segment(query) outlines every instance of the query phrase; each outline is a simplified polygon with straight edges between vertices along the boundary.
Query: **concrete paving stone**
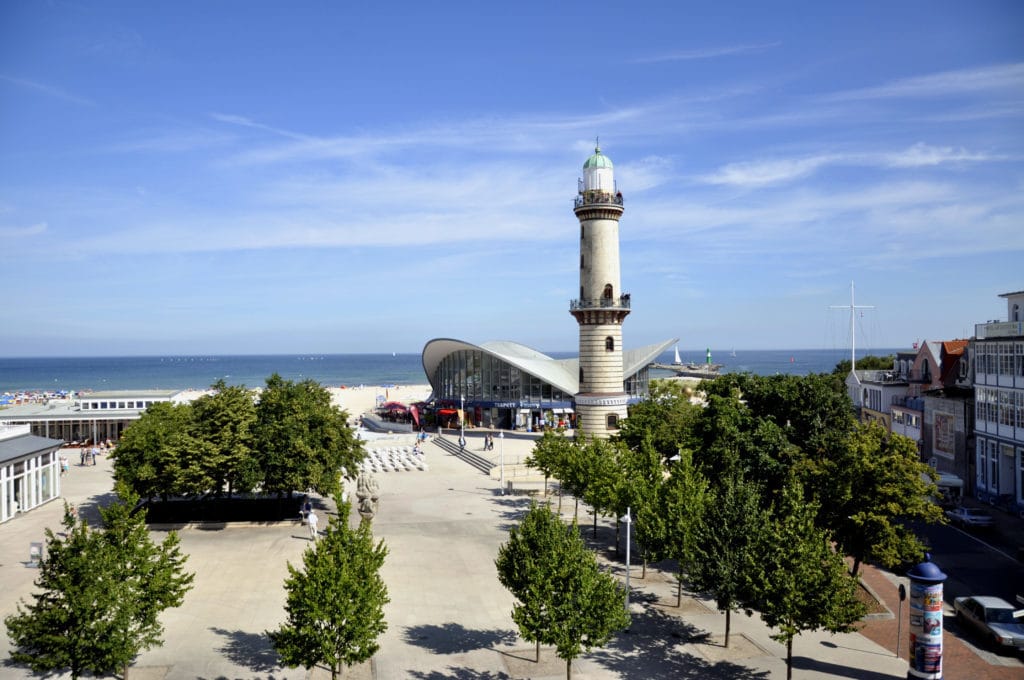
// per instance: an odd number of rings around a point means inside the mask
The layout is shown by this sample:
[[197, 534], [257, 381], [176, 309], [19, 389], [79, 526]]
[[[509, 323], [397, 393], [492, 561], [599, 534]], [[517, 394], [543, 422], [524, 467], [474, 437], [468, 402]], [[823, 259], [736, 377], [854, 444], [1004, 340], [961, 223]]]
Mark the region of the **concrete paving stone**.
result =
[[[378, 475], [382, 496], [373, 531], [390, 548], [382, 572], [392, 600], [385, 609], [388, 626], [374, 660], [346, 670], [345, 677], [357, 680], [401, 680], [565, 678], [565, 667], [550, 648], [542, 648], [542, 665], [528, 663], [520, 657], [533, 658], [533, 645], [521, 639], [511, 618], [513, 598], [498, 582], [494, 563], [497, 550], [531, 503], [527, 496], [500, 496], [496, 484], [486, 475], [429, 444], [430, 471], [406, 475]], [[197, 581], [182, 607], [164, 612], [165, 644], [140, 655], [130, 677], [174, 680], [193, 678], [319, 679], [328, 677], [326, 669], [283, 669], [264, 632], [284, 622], [284, 584], [288, 562], [298, 566], [309, 543], [306, 529], [297, 523], [231, 526], [213, 530], [190, 526], [178, 534]], [[686, 592], [682, 608], [675, 608], [675, 575], [652, 567], [642, 580], [639, 565], [633, 564], [630, 583], [637, 595], [631, 629], [573, 662], [575, 679], [724, 678], [746, 680], [784, 677], [784, 648], [773, 641], [759, 618], [733, 617], [733, 638], [747, 640], [767, 653], [749, 657], [736, 646], [737, 654], [710, 659], [700, 653], [701, 637], [722, 635], [725, 618], [704, 600]], [[834, 636], [812, 633], [798, 637], [795, 648], [799, 678], [905, 678], [907, 664], [861, 635]], [[29, 540], [42, 540], [43, 527], [59, 528], [61, 504], [51, 503], [0, 526], [0, 582], [4, 584], [0, 615], [12, 613], [17, 599], [29, 596], [36, 571], [24, 566]], [[109, 460], [102, 457], [97, 467], [73, 467], [65, 478], [64, 495], [92, 517], [97, 505], [112, 498]], [[533, 444], [529, 439], [505, 438], [505, 460], [527, 456]], [[599, 549], [607, 567], [621, 578], [625, 573], [613, 552]], [[614, 529], [607, 517], [599, 520], [599, 540], [614, 544]], [[3, 667], [0, 676], [6, 678], [35, 677], [23, 668]], [[561, 515], [571, 522], [575, 502], [565, 497]], [[579, 520], [588, 530], [592, 521], [581, 505]], [[9, 640], [1, 636], [0, 657], [9, 654]], [[154, 530], [153, 537], [160, 540], [167, 532]]]

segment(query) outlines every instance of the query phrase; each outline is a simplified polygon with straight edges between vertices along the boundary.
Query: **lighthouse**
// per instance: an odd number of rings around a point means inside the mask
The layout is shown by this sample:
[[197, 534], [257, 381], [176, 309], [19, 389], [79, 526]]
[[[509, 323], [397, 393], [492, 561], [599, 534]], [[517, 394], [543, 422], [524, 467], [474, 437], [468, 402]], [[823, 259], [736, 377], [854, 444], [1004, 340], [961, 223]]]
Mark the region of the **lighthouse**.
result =
[[623, 381], [622, 323], [630, 311], [630, 296], [621, 290], [619, 251], [619, 220], [624, 210], [622, 194], [616, 189], [612, 161], [602, 153], [598, 145], [584, 164], [574, 208], [580, 227], [579, 298], [570, 302], [570, 311], [579, 326], [579, 392], [574, 396], [578, 425], [587, 434], [606, 439], [617, 432], [621, 420], [626, 417], [628, 400]]

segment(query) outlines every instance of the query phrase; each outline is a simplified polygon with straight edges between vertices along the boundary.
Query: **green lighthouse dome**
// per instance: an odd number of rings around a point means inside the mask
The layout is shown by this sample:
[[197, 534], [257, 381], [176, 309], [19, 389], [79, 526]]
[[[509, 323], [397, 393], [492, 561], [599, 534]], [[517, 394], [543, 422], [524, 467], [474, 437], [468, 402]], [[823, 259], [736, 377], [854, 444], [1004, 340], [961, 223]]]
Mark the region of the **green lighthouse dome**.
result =
[[595, 146], [595, 153], [587, 159], [583, 167], [584, 170], [602, 168], [612, 169], [613, 167], [612, 161], [606, 156], [602, 154], [599, 146]]

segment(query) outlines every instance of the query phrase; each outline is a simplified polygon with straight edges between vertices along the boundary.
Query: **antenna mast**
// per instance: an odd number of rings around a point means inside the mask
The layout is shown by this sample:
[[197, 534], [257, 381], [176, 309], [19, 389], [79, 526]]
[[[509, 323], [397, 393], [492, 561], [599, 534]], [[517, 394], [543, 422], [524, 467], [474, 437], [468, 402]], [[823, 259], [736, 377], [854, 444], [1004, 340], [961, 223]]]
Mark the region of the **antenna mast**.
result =
[[863, 305], [859, 306], [854, 304], [854, 282], [851, 280], [850, 289], [850, 304], [841, 306], [830, 306], [830, 309], [850, 309], [850, 315], [851, 352], [851, 372], [855, 372], [855, 310], [860, 309], [874, 309], [874, 305]]

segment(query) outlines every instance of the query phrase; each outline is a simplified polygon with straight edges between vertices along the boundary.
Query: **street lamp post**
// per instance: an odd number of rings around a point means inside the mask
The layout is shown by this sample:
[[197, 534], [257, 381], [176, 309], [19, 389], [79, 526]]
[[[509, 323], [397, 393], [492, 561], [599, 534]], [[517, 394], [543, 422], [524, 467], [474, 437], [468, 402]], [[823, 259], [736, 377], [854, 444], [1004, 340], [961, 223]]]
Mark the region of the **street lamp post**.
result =
[[625, 603], [627, 614], [629, 613], [630, 579], [630, 532], [632, 520], [631, 519], [631, 508], [627, 506], [627, 513], [619, 519], [626, 523], [626, 577], [625, 581], [626, 585]]
[[464, 395], [460, 394], [460, 435], [459, 442], [460, 450], [465, 448], [466, 440], [465, 442], [464, 431], [465, 412], [464, 405]]
[[504, 472], [503, 449], [503, 445], [504, 435], [503, 431], [499, 431], [499, 481], [501, 489], [501, 495], [505, 494]]

